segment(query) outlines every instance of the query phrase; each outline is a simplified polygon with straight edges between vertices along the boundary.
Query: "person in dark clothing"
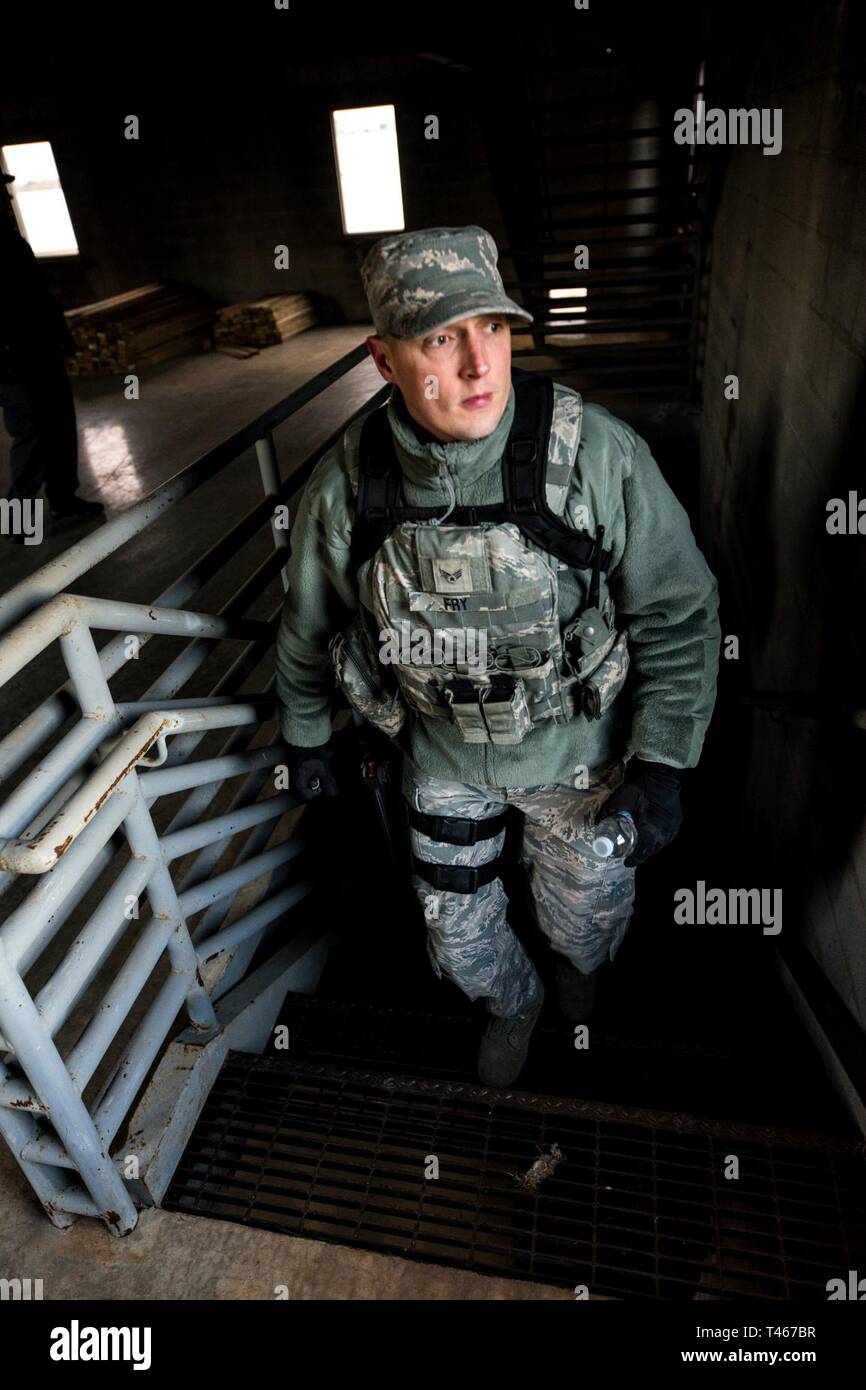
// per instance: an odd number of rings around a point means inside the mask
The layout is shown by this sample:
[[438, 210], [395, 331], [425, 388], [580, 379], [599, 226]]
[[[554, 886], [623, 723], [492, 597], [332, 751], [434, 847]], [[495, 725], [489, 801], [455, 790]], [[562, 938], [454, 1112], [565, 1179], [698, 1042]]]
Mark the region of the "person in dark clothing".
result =
[[[76, 349], [61, 308], [48, 289], [30, 245], [19, 232], [9, 203], [4, 197], [0, 220], [0, 399], [6, 428], [11, 438], [9, 500], [36, 499], [44, 484], [52, 518], [95, 518], [105, 511], [100, 503], [86, 501], [76, 495], [78, 451], [74, 401], [63, 357]], [[3, 172], [4, 185], [13, 181], [13, 177]]]

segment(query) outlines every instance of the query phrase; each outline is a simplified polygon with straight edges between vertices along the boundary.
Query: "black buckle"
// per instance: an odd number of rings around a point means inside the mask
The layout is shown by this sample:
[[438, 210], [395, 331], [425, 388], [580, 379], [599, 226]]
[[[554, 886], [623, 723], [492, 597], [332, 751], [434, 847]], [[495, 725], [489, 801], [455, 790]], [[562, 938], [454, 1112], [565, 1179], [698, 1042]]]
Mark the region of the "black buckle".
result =
[[517, 466], [527, 466], [535, 463], [537, 455], [537, 441], [532, 435], [520, 438], [513, 438], [511, 442], [511, 455], [514, 462]]
[[449, 822], [449, 818], [437, 816], [435, 820], [435, 833], [430, 836], [437, 841], [462, 846], [471, 846], [477, 844], [477, 822], [464, 818], [453, 818]]
[[415, 874], [439, 891], [447, 891], [465, 894], [475, 894], [479, 888], [499, 877], [500, 854], [480, 866], [445, 865], [423, 860], [413, 854], [413, 867]]
[[473, 895], [478, 889], [478, 869], [473, 866], [441, 865], [437, 867], [447, 870], [446, 876], [448, 880], [447, 886], [449, 890]]
[[478, 892], [478, 869], [473, 866], [446, 865], [425, 863], [423, 876], [436, 890], [472, 894]]
[[505, 827], [497, 822], [504, 820], [504, 813], [500, 813], [495, 817], [478, 820], [462, 818], [435, 817], [435, 834], [429, 835], [434, 840], [459, 846], [473, 846], [480, 842], [492, 838]]
[[410, 825], [435, 841], [460, 846], [473, 846], [478, 843], [495, 837], [505, 828], [507, 812], [507, 808], [492, 817], [477, 819], [431, 815], [417, 811], [410, 803], [408, 807], [408, 817]]

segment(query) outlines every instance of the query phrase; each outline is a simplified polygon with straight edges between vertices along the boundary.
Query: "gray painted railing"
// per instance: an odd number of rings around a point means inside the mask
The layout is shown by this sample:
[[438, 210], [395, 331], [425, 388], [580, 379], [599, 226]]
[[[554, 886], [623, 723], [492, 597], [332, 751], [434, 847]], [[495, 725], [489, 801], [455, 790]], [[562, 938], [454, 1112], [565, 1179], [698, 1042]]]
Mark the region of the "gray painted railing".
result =
[[[288, 532], [275, 524], [276, 509], [302, 486], [318, 459], [341, 435], [348, 421], [281, 483], [272, 430], [368, 356], [363, 343], [247, 426], [10, 590], [0, 602], [0, 686], [57, 642], [69, 679], [0, 741], [0, 784], [10, 787], [20, 769], [39, 757], [0, 803], [0, 898], [14, 901], [0, 927], [0, 1131], [52, 1220], [61, 1227], [80, 1214], [100, 1216], [116, 1234], [134, 1228], [141, 1191], [111, 1148], [154, 1064], [175, 1035], [177, 1014], [204, 1044], [224, 1027], [214, 1002], [248, 965], [257, 946], [309, 890], [304, 880], [289, 882], [302, 843], [295, 836], [267, 845], [296, 800], [284, 791], [258, 798], [282, 757], [281, 743], [251, 746], [275, 714], [271, 674], [255, 693], [238, 694], [272, 647], [282, 603], [275, 602], [265, 622], [244, 616], [286, 564]], [[254, 446], [266, 497], [149, 605], [76, 595], [68, 587]], [[215, 615], [194, 611], [185, 605], [264, 526], [271, 526], [275, 549]], [[155, 635], [183, 639], [181, 651], [135, 701], [116, 701], [109, 682]], [[206, 697], [176, 698], [191, 677], [226, 639], [243, 646]], [[68, 922], [75, 932], [35, 995], [25, 977]], [[146, 921], [112, 980], [103, 986], [106, 962], [136, 920], [139, 897], [146, 899]], [[103, 993], [86, 1012], [78, 1037], [63, 1055], [57, 1037], [94, 984]], [[112, 868], [118, 872], [84, 922], [74, 916], [93, 886]], [[152, 812], [160, 797], [187, 794], [160, 834]], [[225, 811], [204, 819], [227, 779], [242, 777]], [[200, 741], [220, 729], [228, 734], [216, 756], [193, 759]], [[110, 1052], [145, 991], [133, 1031], [115, 1058]], [[231, 841], [247, 835], [227, 871], [213, 872]], [[88, 1104], [83, 1094], [107, 1059], [111, 1069]], [[138, 1133], [137, 1148], [157, 1151], [159, 1135]], [[116, 634], [97, 651], [94, 629]], [[359, 415], [385, 394], [382, 390], [354, 414]], [[239, 900], [242, 914], [224, 924]], [[213, 971], [215, 958], [235, 968]], [[162, 1188], [167, 1155], [159, 1153]], [[25, 875], [34, 883], [22, 897]]]

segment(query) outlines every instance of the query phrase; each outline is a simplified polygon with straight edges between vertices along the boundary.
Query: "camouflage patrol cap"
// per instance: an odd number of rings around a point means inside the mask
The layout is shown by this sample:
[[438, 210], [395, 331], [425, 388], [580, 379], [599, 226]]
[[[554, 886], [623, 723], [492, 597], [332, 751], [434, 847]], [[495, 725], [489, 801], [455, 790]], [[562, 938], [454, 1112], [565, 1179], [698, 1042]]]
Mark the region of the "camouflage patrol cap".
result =
[[497, 266], [497, 247], [491, 235], [479, 225], [461, 227], [439, 227], [389, 235], [379, 240], [368, 252], [360, 270], [376, 332], [400, 339], [417, 338], [462, 318], [494, 312], [519, 321], [533, 322], [533, 316], [507, 296]]

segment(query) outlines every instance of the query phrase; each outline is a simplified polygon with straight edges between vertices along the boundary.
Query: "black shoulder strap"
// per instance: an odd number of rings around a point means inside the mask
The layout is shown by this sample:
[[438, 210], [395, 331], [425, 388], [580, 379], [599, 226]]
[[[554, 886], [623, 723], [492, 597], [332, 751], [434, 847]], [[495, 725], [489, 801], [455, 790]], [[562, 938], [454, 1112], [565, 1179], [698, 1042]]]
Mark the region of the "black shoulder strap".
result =
[[386, 402], [367, 417], [362, 427], [359, 444], [359, 478], [355, 506], [356, 512], [351, 541], [352, 564], [356, 570], [377, 551], [396, 523], [402, 497], [401, 474], [388, 418]]
[[[602, 527], [595, 539], [585, 531], [574, 530], [548, 507], [546, 499], [546, 465], [553, 410], [553, 383], [549, 378], [512, 367], [512, 377], [515, 393], [514, 419], [502, 459], [503, 503], [487, 506], [454, 508], [448, 520], [453, 524], [476, 525], [483, 521], [514, 521], [526, 538], [574, 568], [593, 569], [596, 586], [598, 573], [607, 568], [611, 552], [601, 551]], [[369, 414], [362, 427], [359, 445], [359, 477], [352, 540], [353, 565], [356, 569], [375, 553], [400, 520], [428, 520], [441, 514], [442, 508], [409, 508], [402, 497], [401, 475], [385, 404]]]
[[525, 537], [547, 552], [576, 569], [592, 569], [596, 576], [609, 566], [610, 554], [600, 548], [605, 529], [599, 526], [595, 538], [584, 530], [576, 530], [550, 509], [546, 496], [547, 459], [554, 404], [553, 382], [548, 377], [514, 368], [512, 373], [515, 389], [515, 415], [503, 459], [503, 487], [505, 499], [514, 520]]

